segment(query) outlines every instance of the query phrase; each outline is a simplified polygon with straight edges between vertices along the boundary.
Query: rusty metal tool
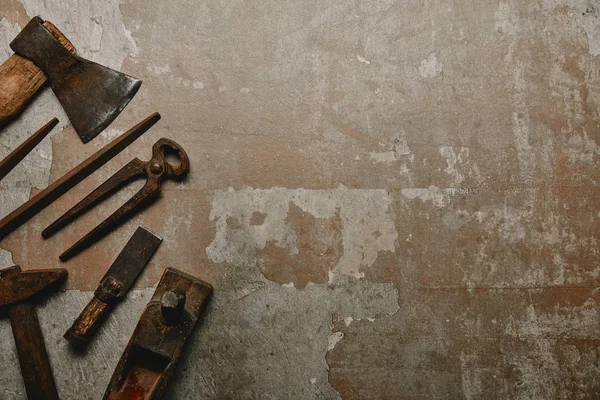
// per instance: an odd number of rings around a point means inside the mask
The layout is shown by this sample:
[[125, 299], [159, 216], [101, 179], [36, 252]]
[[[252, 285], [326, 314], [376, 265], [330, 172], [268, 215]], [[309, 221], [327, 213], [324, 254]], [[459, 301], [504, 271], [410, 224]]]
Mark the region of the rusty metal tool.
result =
[[[32, 61], [13, 53], [0, 67], [0, 128], [4, 127], [13, 119], [18, 116], [28, 103], [39, 91], [47, 81], [47, 76]], [[48, 21], [44, 21], [43, 25], [56, 39], [59, 43], [69, 51], [73, 53], [76, 51], [74, 47], [68, 39], [52, 24]]]
[[36, 132], [0, 162], [0, 181], [26, 156], [40, 143], [57, 124], [59, 122], [57, 118], [54, 118]]
[[89, 342], [101, 324], [112, 310], [124, 297], [138, 276], [150, 260], [163, 240], [142, 227], [139, 227], [104, 276], [95, 292], [94, 296], [63, 337], [77, 348], [83, 349]]
[[[86, 143], [93, 139], [117, 117], [137, 92], [142, 82], [132, 77], [80, 57], [67, 49], [57, 39], [44, 25], [44, 21], [38, 17], [34, 17], [9, 45], [16, 54], [33, 62], [47, 77], [53, 90], [82, 141]], [[24, 89], [16, 87], [13, 93], [4, 94], [4, 98], [19, 97]]]
[[[137, 193], [122, 206], [105, 220], [59, 256], [61, 261], [66, 261], [103, 237], [116, 227], [145, 207], [158, 199], [161, 191], [161, 182], [166, 179], [181, 180], [189, 171], [189, 158], [181, 146], [171, 140], [162, 138], [153, 145], [151, 161], [145, 162], [135, 158], [72, 208], [45, 229], [42, 234], [46, 239], [73, 221], [103, 200], [107, 198], [128, 183], [139, 178], [146, 178], [146, 183]], [[173, 153], [178, 155], [180, 161], [177, 166], [171, 165], [166, 159], [165, 154]]]
[[0, 240], [23, 224], [84, 179], [96, 170], [114, 157], [153, 126], [161, 117], [159, 113], [154, 113], [112, 141], [45, 189], [40, 192], [0, 221]]
[[0, 271], [0, 309], [3, 315], [7, 312], [10, 319], [18, 355], [19, 361], [28, 399], [43, 400], [59, 400], [51, 367], [34, 305], [30, 303], [31, 298], [40, 296], [52, 288], [56, 288], [57, 284], [66, 278], [68, 272], [63, 269], [33, 270], [22, 272], [17, 265]]
[[169, 377], [173, 374], [174, 368], [182, 353], [184, 347], [209, 300], [212, 293], [212, 285], [172, 268], [167, 268], [164, 273], [151, 300], [145, 308], [116, 368], [102, 400], [129, 400], [133, 399], [148, 400], [159, 400], [163, 398]]

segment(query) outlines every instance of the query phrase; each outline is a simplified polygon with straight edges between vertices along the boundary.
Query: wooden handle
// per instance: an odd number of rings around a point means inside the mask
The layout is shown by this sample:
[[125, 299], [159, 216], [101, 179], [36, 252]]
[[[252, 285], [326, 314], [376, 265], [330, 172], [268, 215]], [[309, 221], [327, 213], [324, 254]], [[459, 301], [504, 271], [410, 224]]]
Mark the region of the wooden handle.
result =
[[46, 20], [43, 24], [46, 29], [66, 48], [71, 52], [75, 54], [76, 50], [72, 43], [67, 39], [57, 27], [50, 22]]
[[66, 339], [76, 347], [81, 348], [86, 346], [97, 330], [103, 320], [110, 312], [112, 308], [109, 304], [103, 302], [95, 296], [94, 296], [87, 305], [73, 324], [64, 335], [65, 340]]
[[[0, 129], [21, 113], [27, 104], [44, 84], [47, 78], [43, 71], [32, 62], [27, 59], [16, 54], [12, 54], [7, 61], [0, 65]], [[45, 21], [44, 25], [65, 48], [74, 53], [75, 49], [71, 42], [50, 22]]]
[[27, 393], [28, 399], [51, 400], [57, 400], [59, 399], [53, 375], [48, 356], [34, 306], [26, 303], [20, 303], [11, 307], [9, 311], [9, 315], [13, 332], [22, 375]]

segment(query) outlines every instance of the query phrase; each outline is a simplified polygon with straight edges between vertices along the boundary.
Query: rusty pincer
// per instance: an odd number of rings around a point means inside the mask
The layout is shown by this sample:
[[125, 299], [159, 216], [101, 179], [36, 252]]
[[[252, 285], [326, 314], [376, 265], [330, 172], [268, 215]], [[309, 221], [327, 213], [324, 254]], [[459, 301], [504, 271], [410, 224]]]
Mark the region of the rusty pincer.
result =
[[[151, 160], [147, 162], [142, 161], [136, 158], [127, 164], [121, 169], [44, 230], [41, 236], [48, 238], [105, 199], [109, 197], [127, 184], [139, 178], [146, 178], [146, 183], [135, 195], [116, 211], [62, 254], [60, 256], [61, 261], [66, 261], [103, 237], [115, 228], [145, 207], [158, 199], [161, 191], [161, 182], [167, 179], [180, 180], [189, 172], [189, 158], [181, 146], [171, 140], [163, 138], [155, 143], [152, 150], [153, 154]], [[176, 153], [180, 160], [179, 164], [175, 166], [169, 163], [164, 156], [168, 153]]]

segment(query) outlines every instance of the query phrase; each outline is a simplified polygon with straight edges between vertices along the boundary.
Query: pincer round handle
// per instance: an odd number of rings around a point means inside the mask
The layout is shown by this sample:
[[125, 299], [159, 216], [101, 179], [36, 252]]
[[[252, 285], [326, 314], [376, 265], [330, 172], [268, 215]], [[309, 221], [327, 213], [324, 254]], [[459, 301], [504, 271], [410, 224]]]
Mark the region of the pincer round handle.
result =
[[[170, 139], [162, 138], [153, 145], [153, 160], [157, 159], [161, 159], [164, 164], [167, 176], [180, 179], [188, 173], [190, 168], [190, 163], [188, 155], [180, 145]], [[175, 166], [166, 161], [165, 154], [175, 154], [180, 158], [180, 163]]]

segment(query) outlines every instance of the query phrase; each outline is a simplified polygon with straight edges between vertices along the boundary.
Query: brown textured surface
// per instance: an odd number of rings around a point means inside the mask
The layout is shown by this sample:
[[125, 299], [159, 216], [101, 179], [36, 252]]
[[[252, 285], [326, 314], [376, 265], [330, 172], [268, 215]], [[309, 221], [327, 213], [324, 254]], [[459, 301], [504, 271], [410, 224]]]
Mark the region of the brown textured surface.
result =
[[[90, 385], [102, 392], [141, 312], [166, 266], [175, 267], [214, 284], [215, 294], [204, 323], [192, 339], [170, 392], [172, 399], [289, 398], [399, 399], [590, 399], [600, 393], [600, 311], [598, 289], [600, 274], [600, 144], [600, 8], [592, 1], [556, 0], [513, 2], [500, 0], [431, 2], [386, 0], [355, 2], [326, 0], [208, 1], [110, 0], [87, 7], [71, 0], [44, 6], [21, 0], [29, 14], [47, 13], [89, 57], [144, 80], [141, 91], [110, 131], [83, 147], [70, 127], [52, 137], [52, 165], [41, 172], [17, 171], [0, 197], [14, 208], [23, 190], [43, 186], [35, 177], [53, 180], [149, 112], [159, 110], [164, 118], [143, 138], [0, 243], [23, 267], [58, 266], [58, 253], [104, 219], [140, 187], [132, 186], [49, 240], [40, 241], [40, 231], [133, 157], [144, 158], [157, 138], [169, 136], [189, 152], [190, 176], [183, 183], [166, 183], [160, 201], [64, 266], [70, 270], [69, 291], [46, 308], [48, 336], [58, 341], [92, 293], [107, 267], [139, 224], [164, 237], [163, 245], [138, 281], [137, 288], [100, 331], [89, 360], [74, 358], [59, 345], [48, 347], [60, 366], [58, 377], [78, 384], [59, 385], [66, 398], [84, 398]], [[14, 6], [8, 15], [13, 24], [18, 20]], [[6, 387], [16, 387], [9, 376]]]
[[298, 254], [291, 254], [271, 241], [259, 255], [258, 265], [265, 277], [281, 284], [293, 284], [300, 289], [304, 288], [309, 282], [316, 283], [325, 283], [329, 280], [328, 272], [338, 263], [342, 253], [341, 224], [339, 212], [331, 218], [325, 219], [319, 219], [291, 204], [286, 221], [296, 228]]

